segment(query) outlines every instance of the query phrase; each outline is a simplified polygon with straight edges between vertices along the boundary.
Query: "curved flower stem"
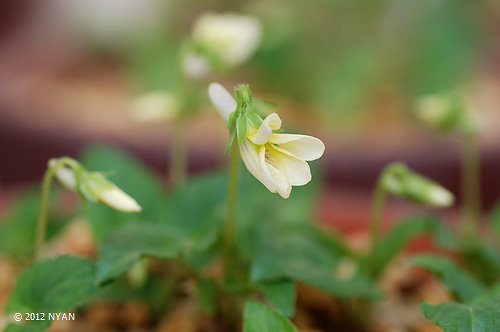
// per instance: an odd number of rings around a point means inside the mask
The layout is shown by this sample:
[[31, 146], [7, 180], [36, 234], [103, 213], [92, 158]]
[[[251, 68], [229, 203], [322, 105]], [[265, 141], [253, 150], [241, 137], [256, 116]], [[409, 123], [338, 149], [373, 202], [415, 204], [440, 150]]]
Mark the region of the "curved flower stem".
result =
[[474, 237], [477, 233], [477, 225], [480, 215], [480, 154], [476, 134], [471, 132], [465, 132], [463, 135], [462, 162], [462, 178], [463, 212], [462, 228], [465, 235]]
[[370, 222], [370, 226], [372, 242], [371, 255], [370, 261], [369, 272], [374, 276], [378, 275], [377, 258], [377, 252], [380, 239], [380, 232], [381, 222], [383, 210], [385, 204], [386, 196], [386, 192], [383, 183], [384, 173], [383, 171], [377, 182], [375, 190], [373, 195], [371, 215]]
[[44, 175], [41, 192], [40, 207], [35, 238], [34, 255], [33, 259], [36, 260], [40, 257], [42, 248], [45, 240], [47, 224], [48, 206], [50, 191], [50, 187], [53, 178], [58, 168], [67, 165], [70, 167], [75, 167], [77, 165], [73, 159], [69, 158], [60, 158], [57, 162], [52, 165], [50, 165]]
[[171, 147], [170, 161], [169, 170], [170, 168], [169, 176], [171, 185], [176, 185], [181, 184], [186, 180], [187, 156], [186, 142], [185, 140], [183, 127], [184, 125], [182, 119], [175, 119], [172, 124]]

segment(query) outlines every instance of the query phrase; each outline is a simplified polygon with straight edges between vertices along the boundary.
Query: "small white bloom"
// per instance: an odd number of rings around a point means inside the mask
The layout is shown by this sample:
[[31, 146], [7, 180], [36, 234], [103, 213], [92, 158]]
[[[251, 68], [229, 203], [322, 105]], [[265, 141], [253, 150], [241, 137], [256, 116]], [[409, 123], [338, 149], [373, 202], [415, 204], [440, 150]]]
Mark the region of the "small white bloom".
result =
[[254, 17], [250, 16], [239, 15], [231, 13], [222, 14], [212, 13], [203, 14], [196, 22], [192, 34], [193, 41], [198, 45], [205, 47], [218, 56], [229, 65], [234, 66], [238, 65], [244, 62], [254, 53], [260, 42], [262, 30], [260, 22]]
[[[311, 179], [310, 168], [306, 161], [311, 161], [320, 158], [323, 154], [325, 147], [322, 141], [315, 137], [303, 135], [273, 133], [273, 130], [280, 129], [282, 121], [276, 113], [272, 113], [265, 118], [259, 128], [252, 127], [248, 129], [247, 137], [240, 146], [240, 152], [245, 165], [251, 174], [259, 180], [271, 192], [278, 193], [284, 198], [288, 198], [293, 186], [306, 185]], [[228, 91], [218, 83], [212, 83], [207, 90], [212, 103], [226, 121], [229, 117], [230, 113], [236, 110], [237, 106], [236, 102]]]
[[[124, 192], [114, 184], [105, 178], [101, 173], [95, 172], [89, 172], [82, 168], [81, 167], [78, 179], [73, 169], [64, 165], [62, 165], [55, 170], [55, 176], [61, 184], [63, 184], [67, 189], [80, 192], [86, 199], [93, 201], [98, 201], [120, 211], [127, 212], [137, 212], [141, 211], [140, 205], [131, 197]], [[49, 168], [54, 167], [58, 160], [56, 159], [51, 159], [48, 164]]]
[[176, 98], [171, 94], [159, 91], [155, 91], [137, 97], [133, 102], [130, 113], [133, 119], [139, 122], [158, 122], [167, 120], [177, 116], [179, 107]]

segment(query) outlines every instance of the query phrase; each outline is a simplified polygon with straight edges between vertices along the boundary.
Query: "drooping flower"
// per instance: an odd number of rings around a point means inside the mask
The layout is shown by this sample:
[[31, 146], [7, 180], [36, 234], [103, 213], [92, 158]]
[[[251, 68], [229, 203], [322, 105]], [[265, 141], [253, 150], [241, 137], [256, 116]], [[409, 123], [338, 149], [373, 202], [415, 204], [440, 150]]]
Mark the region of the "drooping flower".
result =
[[[56, 167], [55, 172], [55, 176], [59, 181], [63, 185], [68, 189], [80, 193], [86, 199], [92, 201], [102, 203], [122, 212], [137, 212], [141, 211], [140, 205], [131, 197], [106, 178], [102, 173], [96, 172], [90, 172], [86, 170], [75, 160], [68, 158], [62, 158], [58, 159], [50, 159], [48, 163], [49, 168]], [[60, 163], [58, 162], [63, 159], [69, 162]]]
[[237, 66], [247, 61], [257, 48], [260, 42], [262, 31], [261, 24], [256, 17], [245, 15], [240, 15], [232, 13], [205, 13], [199, 17], [194, 26], [191, 35], [192, 49], [186, 53], [182, 62], [184, 73], [190, 77], [197, 78], [207, 75], [213, 68], [222, 67], [228, 68]]
[[288, 198], [293, 186], [299, 186], [307, 184], [311, 179], [310, 169], [307, 162], [320, 158], [323, 154], [325, 147], [322, 141], [315, 137], [304, 135], [275, 133], [274, 131], [280, 129], [282, 122], [278, 114], [272, 113], [263, 119], [255, 112], [251, 94], [248, 86], [236, 86], [237, 102], [223, 86], [217, 83], [212, 83], [207, 90], [212, 103], [222, 116], [229, 124], [231, 130], [231, 126], [235, 127], [232, 136], [237, 135], [240, 153], [245, 165], [251, 174], [261, 182], [271, 192], [280, 194], [284, 198]]

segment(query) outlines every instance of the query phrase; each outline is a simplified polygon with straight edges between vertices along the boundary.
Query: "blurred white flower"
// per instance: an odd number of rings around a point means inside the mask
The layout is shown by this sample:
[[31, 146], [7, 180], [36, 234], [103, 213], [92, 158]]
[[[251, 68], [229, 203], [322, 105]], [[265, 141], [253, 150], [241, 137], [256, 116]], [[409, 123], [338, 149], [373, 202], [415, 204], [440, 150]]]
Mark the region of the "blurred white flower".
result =
[[188, 53], [184, 58], [182, 63], [183, 71], [187, 77], [198, 79], [203, 77], [207, 75], [211, 70], [211, 66], [204, 57], [195, 53]]
[[193, 29], [192, 36], [195, 45], [206, 49], [213, 54], [229, 66], [236, 66], [246, 61], [256, 50], [260, 42], [262, 30], [260, 22], [253, 16], [238, 15], [233, 13], [220, 14], [214, 13], [205, 13], [196, 22]]
[[[98, 201], [117, 210], [125, 212], [137, 212], [141, 211], [140, 205], [131, 197], [124, 192], [114, 184], [105, 178], [101, 173], [95, 172], [87, 172], [83, 167], [79, 167], [77, 175], [74, 169], [62, 164], [55, 171], [55, 176], [61, 184], [70, 190], [79, 192], [87, 199], [93, 201]], [[58, 159], [50, 159], [48, 163], [49, 168], [57, 165]]]
[[145, 94], [138, 97], [133, 101], [130, 113], [133, 119], [139, 122], [159, 122], [171, 119], [177, 116], [179, 111], [178, 103], [175, 97], [170, 93], [159, 91], [158, 91]]
[[[261, 125], [258, 129], [249, 121], [246, 139], [240, 145], [240, 153], [245, 165], [251, 174], [261, 182], [269, 191], [280, 194], [284, 198], [288, 198], [293, 186], [306, 185], [311, 179], [310, 168], [306, 161], [316, 160], [322, 156], [325, 149], [323, 142], [317, 138], [305, 135], [273, 133], [273, 131], [281, 128], [282, 121], [276, 113], [272, 113], [263, 120]], [[212, 103], [226, 121], [229, 119], [230, 114], [236, 110], [237, 104], [231, 95], [224, 87], [217, 83], [212, 83], [207, 90]]]

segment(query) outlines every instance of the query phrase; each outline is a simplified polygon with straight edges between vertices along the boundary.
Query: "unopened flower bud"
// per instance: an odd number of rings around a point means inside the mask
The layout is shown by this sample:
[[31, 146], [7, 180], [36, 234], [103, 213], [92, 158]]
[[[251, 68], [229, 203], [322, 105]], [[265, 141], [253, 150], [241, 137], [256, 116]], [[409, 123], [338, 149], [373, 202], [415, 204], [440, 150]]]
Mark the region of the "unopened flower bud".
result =
[[102, 173], [96, 172], [89, 172], [82, 167], [78, 162], [70, 158], [62, 158], [58, 159], [51, 159], [49, 162], [49, 168], [56, 167], [55, 176], [65, 187], [73, 191], [79, 192], [84, 197], [88, 200], [102, 203], [120, 211], [127, 212], [138, 212], [142, 209], [135, 200], [120, 189], [113, 183], [106, 178]]
[[157, 91], [145, 94], [138, 97], [133, 102], [131, 110], [131, 115], [137, 122], [159, 122], [171, 119], [178, 115], [178, 103], [174, 96], [166, 92]]
[[391, 194], [408, 200], [420, 204], [438, 207], [447, 207], [453, 204], [454, 200], [453, 194], [435, 182], [423, 176], [416, 173], [403, 164], [399, 163], [395, 163], [387, 167], [382, 174], [382, 183], [386, 191]]

